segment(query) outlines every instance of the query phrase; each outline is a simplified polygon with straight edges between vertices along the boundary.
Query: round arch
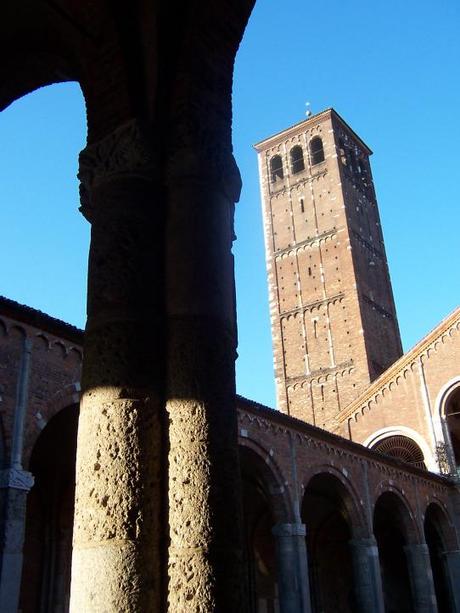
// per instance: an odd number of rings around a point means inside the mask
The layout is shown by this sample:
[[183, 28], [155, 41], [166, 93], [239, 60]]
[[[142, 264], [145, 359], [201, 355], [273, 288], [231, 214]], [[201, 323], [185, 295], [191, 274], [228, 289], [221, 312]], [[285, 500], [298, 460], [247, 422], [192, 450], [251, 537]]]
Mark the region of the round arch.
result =
[[451, 601], [452, 593], [455, 588], [452, 584], [445, 552], [452, 551], [456, 551], [458, 547], [458, 543], [454, 528], [445, 510], [441, 504], [436, 501], [431, 501], [426, 508], [424, 516], [424, 530], [425, 540], [428, 548], [438, 609], [441, 612], [451, 610]]
[[282, 475], [281, 470], [272, 456], [259, 443], [248, 438], [244, 438], [240, 437], [238, 443], [240, 462], [240, 469], [243, 477], [250, 477], [261, 488], [271, 505], [275, 522], [289, 522], [293, 520], [292, 500], [290, 495], [284, 484], [285, 480]]
[[388, 438], [396, 436], [401, 436], [411, 439], [420, 449], [423, 455], [424, 462], [428, 471], [439, 472], [439, 466], [430, 447], [424, 438], [416, 431], [408, 427], [399, 425], [382, 428], [374, 432], [363, 441], [363, 445], [371, 449]]
[[460, 463], [460, 375], [452, 378], [442, 386], [436, 398], [434, 420], [437, 438], [445, 443], [448, 463], [452, 472], [456, 472]]
[[415, 514], [409, 501], [404, 492], [398, 488], [390, 481], [381, 481], [375, 491], [373, 507], [372, 511], [374, 516], [377, 507], [382, 500], [389, 499], [392, 510], [391, 516], [398, 524], [400, 529], [403, 533], [407, 544], [415, 544], [421, 542], [421, 532], [415, 518]]
[[395, 488], [386, 486], [375, 501], [373, 516], [373, 529], [378, 548], [385, 606], [385, 610], [405, 611], [413, 610], [414, 604], [407, 558], [405, 549], [411, 544], [420, 542], [418, 531], [411, 511], [404, 494]]
[[302, 482], [303, 483], [304, 495], [308, 487], [314, 479], [322, 475], [327, 476], [337, 481], [338, 492], [342, 497], [345, 511], [350, 522], [353, 538], [363, 538], [367, 536], [370, 528], [367, 524], [366, 515], [360, 502], [360, 498], [353, 484], [346, 474], [344, 474], [344, 469], [339, 469], [335, 466], [328, 464], [324, 464], [313, 468]]
[[25, 467], [29, 466], [33, 452], [43, 432], [51, 421], [59, 414], [70, 406], [77, 406], [77, 416], [80, 399], [80, 382], [75, 382], [64, 387], [57, 391], [49, 400], [46, 404], [46, 410], [45, 414], [40, 413], [38, 418], [36, 414], [35, 426], [29, 429], [24, 447], [23, 458]]
[[424, 523], [428, 520], [433, 521], [436, 525], [443, 544], [444, 551], [452, 551], [457, 550], [459, 545], [456, 530], [447, 510], [442, 502], [437, 499], [432, 497], [429, 500], [425, 510], [423, 519]]
[[29, 469], [35, 477], [35, 484], [28, 496], [24, 548], [24, 561], [20, 599], [20, 609], [26, 613], [32, 613], [38, 610], [67, 610], [70, 596], [70, 569], [71, 563], [75, 486], [75, 469], [78, 417], [78, 404], [73, 404], [64, 408], [52, 417], [43, 429], [36, 441], [30, 456]]
[[267, 458], [272, 457], [256, 443], [247, 439], [240, 440], [239, 447], [240, 470], [242, 479], [244, 540], [245, 544], [245, 564], [251, 610], [256, 610], [262, 606], [267, 610], [275, 609], [277, 605], [278, 591], [278, 564], [275, 541], [272, 531], [275, 524], [288, 522], [291, 516], [289, 503], [285, 489], [279, 478], [278, 471], [273, 461], [267, 462]]
[[353, 555], [351, 541], [355, 538], [361, 538], [366, 532], [365, 523], [361, 518], [362, 513], [349, 486], [348, 480], [333, 467], [323, 466], [311, 475], [304, 490], [301, 513], [302, 522], [306, 525], [309, 581], [313, 611], [340, 611], [344, 613], [352, 613], [356, 610], [358, 601], [353, 572]]

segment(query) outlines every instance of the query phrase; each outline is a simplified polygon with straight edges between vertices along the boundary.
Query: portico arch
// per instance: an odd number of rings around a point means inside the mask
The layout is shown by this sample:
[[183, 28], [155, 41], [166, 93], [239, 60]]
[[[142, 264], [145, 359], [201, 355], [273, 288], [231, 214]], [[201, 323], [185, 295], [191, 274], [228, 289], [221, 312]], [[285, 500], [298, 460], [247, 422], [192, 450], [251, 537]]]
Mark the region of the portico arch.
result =
[[386, 612], [397, 611], [411, 611], [414, 605], [414, 596], [412, 592], [408, 563], [406, 553], [406, 547], [418, 541], [416, 527], [408, 507], [404, 499], [397, 491], [388, 489], [381, 494], [375, 504], [373, 518], [374, 534], [377, 542], [379, 555], [385, 608]]
[[[268, 465], [263, 456], [253, 446], [240, 443], [239, 448], [240, 463], [242, 478], [244, 531], [245, 531], [246, 566], [250, 598], [250, 611], [256, 613], [261, 607], [267, 610], [275, 610], [279, 606], [278, 597], [278, 574], [275, 538], [272, 531], [276, 524], [289, 522], [291, 514], [288, 496], [282, 483], [277, 476], [274, 469]], [[269, 457], [268, 453], [264, 454], [265, 458]]]
[[438, 613], [448, 613], [455, 610], [455, 600], [458, 595], [459, 587], [452, 572], [452, 562], [454, 557], [457, 565], [458, 555], [458, 543], [454, 527], [442, 506], [436, 502], [431, 501], [426, 509], [424, 519], [424, 534], [428, 548], [438, 609]]
[[69, 607], [75, 482], [75, 464], [78, 416], [78, 405], [74, 404], [63, 409], [53, 416], [40, 434], [33, 448], [28, 467], [35, 477], [35, 484], [28, 496], [24, 550], [24, 566], [19, 609], [25, 613], [33, 613], [49, 611], [65, 612]]
[[302, 521], [306, 525], [310, 588], [313, 611], [333, 612], [338, 611], [352, 613], [357, 610], [357, 597], [353, 573], [353, 555], [350, 543], [353, 538], [361, 538], [365, 532], [360, 510], [355, 503], [353, 496], [342, 480], [331, 471], [318, 472], [310, 478], [305, 488], [301, 511]]

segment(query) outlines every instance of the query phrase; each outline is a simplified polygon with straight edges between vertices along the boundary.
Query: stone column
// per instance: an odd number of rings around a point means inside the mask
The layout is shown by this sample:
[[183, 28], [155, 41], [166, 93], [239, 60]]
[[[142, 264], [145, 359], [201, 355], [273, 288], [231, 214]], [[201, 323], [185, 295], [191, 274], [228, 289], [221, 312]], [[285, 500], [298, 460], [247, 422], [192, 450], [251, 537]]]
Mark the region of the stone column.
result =
[[[235, 312], [234, 267], [232, 252], [234, 203], [240, 190], [239, 173], [231, 156], [220, 174], [211, 172], [216, 167], [205, 157], [201, 158], [198, 149], [182, 151], [171, 163], [168, 188], [167, 263], [168, 354], [167, 384], [169, 425], [169, 515], [170, 537], [169, 562], [169, 606], [171, 611], [235, 613], [247, 611], [242, 542], [240, 475], [237, 448], [237, 422], [235, 388], [236, 331]], [[225, 189], [227, 177], [232, 182], [230, 191]]]
[[25, 531], [26, 509], [27, 495], [34, 482], [32, 474], [21, 469], [9, 468], [0, 471], [0, 525], [2, 530], [0, 560], [0, 612], [5, 613], [16, 613], [18, 609], [23, 561], [23, 548]]
[[437, 604], [428, 546], [426, 543], [416, 543], [404, 547], [407, 560], [414, 608], [415, 613], [437, 613]]
[[350, 546], [352, 550], [355, 594], [357, 599], [358, 609], [361, 613], [373, 612], [374, 613], [384, 613], [384, 603], [381, 573], [377, 543], [374, 537], [359, 539], [351, 539]]
[[77, 451], [75, 516], [70, 610], [74, 613], [102, 613], [153, 612], [159, 610], [161, 593], [159, 561], [160, 523], [161, 414], [163, 361], [162, 277], [163, 265], [163, 226], [162, 203], [158, 183], [155, 179], [155, 163], [147, 131], [139, 122], [133, 120], [120, 127], [102, 141], [88, 146], [80, 155], [81, 210], [91, 224], [91, 242], [89, 259], [87, 319]]
[[33, 485], [34, 481], [32, 474], [24, 470], [22, 466], [24, 424], [28, 403], [28, 391], [32, 343], [28, 338], [24, 338], [22, 353], [18, 376], [9, 468], [0, 471], [0, 611], [7, 613], [16, 613], [19, 601], [23, 559], [23, 548], [25, 531], [27, 494]]
[[298, 523], [285, 523], [275, 525], [272, 530], [276, 544], [278, 580], [279, 600], [281, 613], [310, 613], [311, 609], [307, 553], [305, 537], [306, 533], [305, 525]]
[[454, 613], [460, 613], [460, 550], [455, 550], [453, 551], [447, 551], [443, 554], [449, 586], [449, 597], [451, 608]]

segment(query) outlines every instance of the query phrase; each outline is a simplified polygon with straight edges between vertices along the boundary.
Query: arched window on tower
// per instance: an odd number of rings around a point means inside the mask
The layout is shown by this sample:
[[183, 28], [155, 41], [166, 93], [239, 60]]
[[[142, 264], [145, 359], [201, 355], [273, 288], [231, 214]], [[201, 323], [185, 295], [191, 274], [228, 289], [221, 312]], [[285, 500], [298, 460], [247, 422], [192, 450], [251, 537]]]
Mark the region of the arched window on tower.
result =
[[325, 158], [322, 139], [318, 135], [311, 140], [309, 145], [310, 149], [311, 165], [315, 165], [324, 161]]
[[343, 139], [339, 139], [339, 153], [340, 159], [343, 165], [347, 167], [347, 162], [348, 162], [346, 154], [346, 148]]
[[290, 159], [292, 175], [298, 173], [305, 169], [304, 159], [302, 147], [296, 144], [290, 151]]
[[284, 178], [282, 159], [280, 155], [276, 155], [271, 158], [270, 163], [270, 173], [271, 181], [274, 182], [281, 180]]

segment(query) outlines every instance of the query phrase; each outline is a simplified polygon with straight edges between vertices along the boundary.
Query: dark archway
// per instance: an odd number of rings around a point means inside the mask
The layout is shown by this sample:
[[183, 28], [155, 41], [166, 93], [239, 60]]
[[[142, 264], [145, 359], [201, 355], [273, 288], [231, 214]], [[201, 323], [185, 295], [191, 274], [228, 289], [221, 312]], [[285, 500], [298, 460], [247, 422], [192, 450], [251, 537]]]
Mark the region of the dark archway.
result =
[[305, 169], [305, 165], [303, 151], [301, 146], [297, 145], [292, 147], [290, 151], [290, 161], [292, 174], [297, 174]]
[[273, 496], [270, 492], [276, 489], [276, 481], [267, 465], [257, 453], [248, 447], [239, 446], [239, 452], [242, 478], [244, 527], [245, 539], [245, 553], [249, 594], [249, 603], [251, 613], [256, 613], [261, 610], [272, 613], [278, 610], [278, 595], [275, 539], [272, 533], [272, 529], [276, 522], [282, 519], [279, 515], [282, 509], [273, 503]]
[[75, 483], [75, 465], [78, 419], [78, 405], [73, 405], [62, 410], [51, 419], [42, 432], [35, 445], [31, 457], [29, 469], [35, 477], [35, 484], [28, 497], [24, 551], [24, 562], [19, 609], [25, 613], [65, 613], [69, 607]]
[[448, 575], [447, 563], [445, 553], [448, 549], [446, 533], [450, 532], [446, 516], [440, 507], [436, 503], [431, 503], [428, 507], [425, 514], [424, 527], [425, 539], [428, 547], [435, 590], [438, 610], [438, 613], [449, 613], [454, 610], [451, 603], [451, 588]]
[[283, 180], [284, 176], [283, 163], [282, 159], [280, 155], [276, 155], [271, 158], [270, 163], [270, 171], [271, 181], [274, 183]]
[[356, 596], [353, 583], [353, 562], [350, 541], [353, 536], [350, 494], [336, 476], [322, 473], [313, 477], [305, 490], [302, 507], [302, 521], [306, 524], [309, 573], [312, 609], [316, 613], [353, 613], [356, 609]]
[[385, 613], [408, 613], [413, 611], [413, 606], [408, 565], [404, 548], [408, 545], [409, 541], [407, 533], [408, 511], [399, 497], [394, 492], [385, 492], [378, 498], [374, 512], [374, 533], [378, 546], [385, 607]]
[[309, 146], [311, 163], [312, 166], [320, 163], [324, 161], [325, 159], [323, 144], [322, 140], [319, 136], [315, 136], [310, 142]]

